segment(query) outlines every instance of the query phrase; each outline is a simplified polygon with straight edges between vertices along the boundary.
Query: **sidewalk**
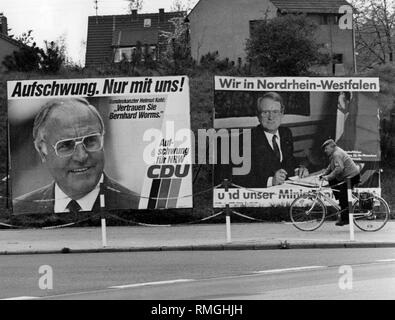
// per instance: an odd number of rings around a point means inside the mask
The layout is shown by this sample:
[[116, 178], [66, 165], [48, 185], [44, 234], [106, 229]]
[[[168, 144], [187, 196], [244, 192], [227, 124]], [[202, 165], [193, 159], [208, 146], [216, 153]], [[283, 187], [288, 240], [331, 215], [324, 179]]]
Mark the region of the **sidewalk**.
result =
[[327, 248], [384, 247], [395, 247], [395, 221], [389, 221], [383, 229], [377, 232], [363, 232], [355, 227], [355, 241], [349, 241], [349, 226], [336, 227], [333, 222], [327, 222], [317, 230], [312, 232], [303, 232], [286, 223], [236, 223], [231, 225], [231, 243], [226, 243], [226, 229], [225, 224], [212, 224], [166, 227], [107, 227], [107, 247], [102, 248], [101, 228], [72, 228], [49, 230], [0, 230], [0, 254], [62, 253], [100, 252], [123, 251], [155, 251], [178, 250], [243, 250], [266, 249]]

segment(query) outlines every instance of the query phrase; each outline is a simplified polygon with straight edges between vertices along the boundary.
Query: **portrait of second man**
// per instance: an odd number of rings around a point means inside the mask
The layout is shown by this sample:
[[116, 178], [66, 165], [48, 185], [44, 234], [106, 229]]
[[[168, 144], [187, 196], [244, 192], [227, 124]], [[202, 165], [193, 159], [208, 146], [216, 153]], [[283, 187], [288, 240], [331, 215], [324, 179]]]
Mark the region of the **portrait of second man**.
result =
[[139, 200], [139, 195], [116, 182], [105, 174], [104, 169], [105, 162], [104, 145], [104, 137], [105, 131], [103, 119], [94, 106], [90, 105], [86, 99], [79, 98], [52, 100], [42, 107], [34, 119], [33, 134], [34, 146], [43, 164], [53, 178], [53, 182], [46, 186], [14, 199], [13, 208], [14, 213], [52, 213], [88, 211], [96, 211], [103, 205], [100, 201], [100, 193], [104, 194], [104, 205], [105, 209], [132, 209], [138, 208]]
[[269, 92], [258, 98], [256, 111], [259, 125], [251, 130], [251, 169], [248, 175], [242, 176], [234, 176], [232, 181], [244, 187], [259, 188], [265, 188], [283, 184], [287, 178], [297, 175], [302, 178], [307, 176], [309, 173], [306, 167], [297, 163], [294, 154], [293, 138], [291, 130], [289, 128], [281, 126], [285, 108], [282, 97], [275, 92]]

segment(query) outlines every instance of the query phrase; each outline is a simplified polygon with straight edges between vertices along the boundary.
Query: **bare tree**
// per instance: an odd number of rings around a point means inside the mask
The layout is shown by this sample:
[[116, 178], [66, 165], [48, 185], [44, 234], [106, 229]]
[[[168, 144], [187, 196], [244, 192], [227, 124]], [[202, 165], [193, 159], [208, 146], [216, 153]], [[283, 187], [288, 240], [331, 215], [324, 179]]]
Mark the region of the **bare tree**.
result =
[[197, 0], [173, 0], [173, 2], [170, 8], [171, 11], [182, 11], [189, 12], [194, 6], [197, 2]]
[[179, 74], [183, 72], [188, 67], [192, 66], [193, 62], [191, 55], [190, 39], [189, 28], [188, 22], [186, 22], [184, 17], [177, 17], [169, 20], [174, 26], [174, 31], [170, 32], [162, 31], [161, 35], [167, 45], [166, 51], [164, 52], [163, 59], [171, 68], [174, 74]]
[[356, 35], [356, 50], [358, 54], [357, 60], [359, 67], [363, 69], [371, 67], [376, 64], [383, 64], [394, 61], [394, 38], [395, 16], [395, 4], [394, 0], [354, 0], [353, 5], [356, 10], [354, 19], [354, 23]]
[[[32, 45], [34, 41], [34, 39], [32, 35], [31, 35], [33, 31], [31, 29], [26, 32], [22, 33], [22, 35], [18, 36], [17, 35], [14, 39], [20, 42], [25, 45]], [[13, 35], [12, 37], [14, 37]]]
[[124, 0], [128, 2], [128, 9], [129, 13], [132, 13], [132, 10], [142, 11], [143, 5], [144, 0]]

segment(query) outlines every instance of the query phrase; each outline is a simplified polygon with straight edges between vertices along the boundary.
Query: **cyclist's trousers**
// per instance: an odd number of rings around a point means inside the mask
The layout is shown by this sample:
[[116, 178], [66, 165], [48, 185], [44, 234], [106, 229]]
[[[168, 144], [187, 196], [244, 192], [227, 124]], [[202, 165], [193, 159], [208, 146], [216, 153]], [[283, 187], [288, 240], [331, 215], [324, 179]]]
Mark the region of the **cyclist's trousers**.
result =
[[[348, 213], [349, 215], [348, 204], [347, 185], [346, 181], [343, 182], [336, 179], [333, 180], [329, 182], [329, 183], [334, 190], [338, 190], [339, 192], [334, 191], [334, 194], [335, 198], [340, 201], [339, 202], [341, 209], [341, 219], [344, 221], [348, 221]], [[351, 179], [351, 188], [355, 187], [354, 186], [360, 182], [360, 173], [352, 178]], [[339, 184], [340, 182], [341, 184], [336, 186], [336, 184]]]

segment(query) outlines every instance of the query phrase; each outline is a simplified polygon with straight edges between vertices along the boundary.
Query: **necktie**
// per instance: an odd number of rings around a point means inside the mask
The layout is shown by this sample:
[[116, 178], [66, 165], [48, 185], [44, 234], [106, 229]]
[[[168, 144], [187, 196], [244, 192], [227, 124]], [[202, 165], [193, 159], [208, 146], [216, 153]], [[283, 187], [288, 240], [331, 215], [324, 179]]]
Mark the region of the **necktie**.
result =
[[77, 201], [73, 200], [71, 200], [67, 206], [66, 208], [68, 208], [70, 212], [74, 214], [78, 213], [81, 209], [81, 207], [78, 203]]
[[273, 135], [272, 141], [273, 147], [274, 152], [279, 161], [281, 160], [280, 150], [278, 145], [276, 141], [277, 137], [276, 135]]

